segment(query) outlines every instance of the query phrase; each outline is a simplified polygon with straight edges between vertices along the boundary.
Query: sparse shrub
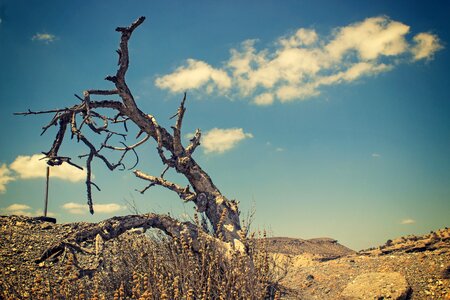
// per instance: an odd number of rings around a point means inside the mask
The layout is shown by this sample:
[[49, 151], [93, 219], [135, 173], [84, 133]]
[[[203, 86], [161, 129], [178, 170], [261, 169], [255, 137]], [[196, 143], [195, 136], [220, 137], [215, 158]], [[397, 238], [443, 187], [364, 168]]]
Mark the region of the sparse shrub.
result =
[[64, 277], [59, 280], [50, 272], [44, 276], [37, 276], [28, 297], [24, 297], [24, 291], [0, 291], [0, 298], [9, 299], [23, 298], [28, 299], [133, 299], [139, 300], [154, 299], [271, 299], [280, 295], [275, 288], [277, 279], [274, 270], [274, 261], [261, 238], [257, 243], [254, 235], [248, 239], [249, 256], [236, 251], [227, 256], [214, 243], [202, 238], [195, 241], [201, 244], [200, 251], [195, 253], [192, 249], [193, 240], [184, 235], [175, 240], [159, 234], [148, 235], [132, 233], [127, 233], [105, 244], [103, 264], [92, 278], [84, 277], [78, 279], [79, 273], [75, 267], [73, 255], [68, 255], [64, 263]]

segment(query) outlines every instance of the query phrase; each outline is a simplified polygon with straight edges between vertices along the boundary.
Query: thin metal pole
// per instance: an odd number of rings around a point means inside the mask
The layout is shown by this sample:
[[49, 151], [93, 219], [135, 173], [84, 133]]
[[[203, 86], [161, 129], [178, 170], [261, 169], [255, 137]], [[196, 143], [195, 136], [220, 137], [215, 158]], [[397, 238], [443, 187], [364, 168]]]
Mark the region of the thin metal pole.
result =
[[46, 182], [45, 199], [44, 216], [47, 217], [47, 213], [48, 199], [49, 183], [49, 180], [50, 170], [49, 166], [47, 166], [46, 175]]

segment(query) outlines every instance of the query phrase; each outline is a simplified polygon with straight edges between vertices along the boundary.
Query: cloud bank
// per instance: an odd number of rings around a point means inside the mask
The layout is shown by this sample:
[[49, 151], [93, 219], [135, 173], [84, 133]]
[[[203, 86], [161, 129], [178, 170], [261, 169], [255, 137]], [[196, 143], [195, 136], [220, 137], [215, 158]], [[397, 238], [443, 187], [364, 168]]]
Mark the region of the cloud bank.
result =
[[[122, 206], [118, 204], [114, 203], [110, 203], [106, 204], [94, 204], [94, 211], [97, 213], [106, 213], [104, 214], [114, 213], [126, 209], [126, 206]], [[68, 212], [72, 214], [85, 214], [89, 211], [88, 208], [87, 204], [83, 204], [72, 202], [68, 202], [70, 203], [66, 203], [61, 207], [64, 209]]]
[[[4, 164], [0, 165], [0, 193], [5, 193], [7, 184], [10, 182], [22, 179], [29, 179], [42, 178], [46, 177], [46, 172], [47, 164], [43, 154], [35, 154], [30, 156], [24, 155], [18, 155], [10, 165]], [[50, 178], [56, 178], [74, 183], [84, 181], [86, 177], [86, 172], [64, 163], [59, 166], [50, 167]]]
[[[20, 179], [29, 179], [45, 177], [46, 173], [47, 164], [43, 154], [35, 154], [30, 156], [18, 156], [10, 166], [10, 169], [16, 172]], [[72, 182], [77, 182], [85, 180], [86, 176], [86, 172], [79, 169], [64, 163], [59, 166], [51, 167], [50, 173], [50, 177], [57, 178], [64, 180]]]
[[237, 146], [237, 144], [245, 139], [251, 138], [254, 136], [250, 133], [245, 133], [242, 128], [234, 128], [224, 129], [214, 128], [202, 135], [201, 145], [203, 148], [205, 154], [217, 153], [220, 154], [228, 151]]
[[[30, 206], [23, 204], [15, 203], [10, 205], [5, 208], [0, 208], [0, 213], [2, 214], [9, 215], [13, 215], [34, 216], [43, 216], [43, 211], [39, 209], [35, 211], [32, 211], [32, 209]], [[47, 216], [53, 217], [56, 216], [54, 213], [48, 211]]]
[[157, 87], [177, 93], [189, 89], [196, 89], [208, 94], [215, 92], [224, 94], [250, 98], [254, 104], [261, 106], [272, 105], [275, 101], [286, 102], [307, 99], [320, 94], [323, 87], [351, 82], [391, 70], [401, 63], [432, 59], [435, 53], [443, 48], [437, 36], [431, 33], [422, 32], [414, 35], [412, 39], [406, 39], [411, 30], [408, 25], [392, 20], [385, 15], [366, 19], [360, 22], [333, 29], [330, 36], [322, 37], [313, 29], [300, 28], [293, 33], [276, 39], [275, 46], [260, 50], [256, 49], [257, 40], [245, 40], [238, 49], [230, 49], [230, 58], [219, 67], [214, 67], [203, 61], [188, 58], [185, 65], [179, 67], [172, 73], [156, 78], [155, 83]]

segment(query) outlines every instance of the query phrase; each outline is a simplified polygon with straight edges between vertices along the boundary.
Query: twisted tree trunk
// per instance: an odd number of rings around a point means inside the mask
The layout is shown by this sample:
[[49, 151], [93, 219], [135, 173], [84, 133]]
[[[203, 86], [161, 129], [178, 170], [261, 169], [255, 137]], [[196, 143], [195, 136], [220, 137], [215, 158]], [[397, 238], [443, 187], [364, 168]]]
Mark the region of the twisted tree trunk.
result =
[[[89, 210], [93, 215], [92, 185], [98, 189], [91, 176], [91, 163], [94, 158], [100, 159], [111, 170], [124, 166], [122, 162], [127, 153], [134, 152], [139, 160], [135, 149], [153, 138], [157, 143], [157, 152], [166, 168], [160, 176], [153, 176], [138, 170], [133, 171], [136, 176], [150, 182], [148, 186], [140, 192], [143, 193], [152, 186], [159, 185], [177, 193], [183, 201], [193, 201], [198, 212], [204, 213], [212, 226], [213, 232], [211, 238], [215, 238], [219, 244], [225, 244], [229, 247], [244, 252], [245, 248], [242, 242], [245, 236], [240, 224], [238, 203], [225, 197], [214, 184], [210, 177], [197, 163], [192, 156], [195, 150], [200, 145], [201, 133], [198, 128], [188, 146], [184, 147], [181, 141], [181, 131], [185, 108], [186, 93], [175, 115], [176, 121], [170, 132], [165, 128], [160, 126], [152, 115], [142, 112], [137, 105], [125, 79], [129, 64], [128, 42], [134, 30], [144, 22], [145, 17], [140, 17], [128, 27], [119, 27], [115, 30], [121, 33], [120, 45], [117, 51], [119, 56], [118, 69], [115, 75], [106, 77], [106, 80], [111, 81], [116, 87], [111, 90], [101, 90], [91, 89], [83, 92], [83, 97], [75, 96], [82, 102], [71, 107], [37, 112], [29, 110], [17, 115], [44, 114], [55, 114], [50, 123], [43, 127], [43, 133], [52, 126], [59, 127], [51, 149], [45, 153], [49, 165], [53, 166], [67, 163], [75, 167], [82, 168], [72, 162], [70, 157], [65, 157], [58, 154], [60, 147], [64, 140], [68, 127], [72, 136], [88, 148], [89, 153], [79, 157], [86, 157], [87, 178], [86, 182]], [[61, 254], [65, 249], [80, 250], [79, 243], [89, 241], [93, 243], [99, 238], [106, 240], [113, 238], [132, 228], [141, 227], [145, 228], [152, 227], [158, 228], [173, 237], [179, 237], [182, 232], [187, 232], [194, 240], [200, 235], [210, 234], [206, 230], [190, 222], [183, 223], [169, 217], [155, 214], [146, 214], [123, 217], [115, 217], [94, 225], [87, 231], [72, 234], [46, 250], [37, 261], [41, 261]], [[127, 122], [133, 122], [140, 130], [136, 137], [146, 134], [144, 138], [132, 145], [112, 146], [109, 140], [115, 136], [127, 137]], [[171, 169], [181, 174], [188, 180], [190, 185], [183, 187], [164, 178], [164, 174]], [[104, 142], [98, 148], [82, 134], [86, 129], [105, 136]], [[112, 163], [101, 153], [104, 148], [122, 152], [120, 160], [116, 163]], [[111, 125], [123, 124], [126, 132], [123, 133], [111, 130]], [[118, 96], [119, 100], [102, 99], [93, 101], [92, 96]], [[96, 109], [107, 109], [115, 114], [106, 115], [98, 113]], [[96, 121], [102, 122], [102, 126], [97, 126]], [[167, 152], [170, 156], [166, 157]]]

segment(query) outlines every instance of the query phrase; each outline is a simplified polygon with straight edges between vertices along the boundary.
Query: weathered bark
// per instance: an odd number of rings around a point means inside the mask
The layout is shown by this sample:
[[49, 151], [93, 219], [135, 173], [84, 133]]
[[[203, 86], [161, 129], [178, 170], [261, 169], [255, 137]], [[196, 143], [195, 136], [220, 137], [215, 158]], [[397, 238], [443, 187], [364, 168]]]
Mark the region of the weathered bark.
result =
[[[181, 129], [185, 110], [186, 93], [177, 111], [175, 125], [171, 128], [173, 133], [159, 125], [154, 117], [141, 111], [137, 105], [125, 79], [129, 64], [128, 42], [134, 30], [144, 22], [145, 17], [140, 17], [128, 27], [119, 27], [115, 30], [121, 33], [120, 45], [117, 51], [119, 55], [118, 63], [119, 67], [115, 75], [106, 77], [106, 80], [111, 81], [116, 87], [112, 90], [98, 90], [94, 89], [83, 91], [83, 97], [76, 96], [82, 102], [69, 108], [34, 112], [29, 110], [23, 113], [16, 113], [22, 115], [50, 113], [55, 114], [49, 124], [43, 127], [43, 134], [50, 126], [60, 126], [50, 151], [45, 152], [49, 165], [59, 165], [66, 163], [81, 168], [70, 161], [69, 157], [59, 156], [58, 152], [65, 137], [66, 129], [70, 128], [72, 136], [87, 146], [89, 153], [79, 157], [86, 157], [87, 177], [86, 182], [88, 203], [90, 212], [94, 213], [92, 194], [92, 186], [98, 188], [91, 178], [91, 163], [94, 158], [99, 158], [111, 171], [119, 167], [124, 168], [123, 159], [127, 153], [134, 152], [138, 158], [135, 150], [151, 138], [157, 142], [157, 151], [166, 168], [159, 177], [149, 175], [139, 170], [133, 170], [136, 176], [151, 183], [142, 192], [153, 186], [159, 185], [175, 192], [185, 201], [192, 201], [195, 205], [198, 212], [205, 214], [212, 226], [215, 237], [240, 249], [244, 249], [241, 241], [245, 235], [240, 226], [238, 203], [225, 197], [214, 184], [210, 177], [197, 163], [192, 156], [196, 148], [200, 145], [201, 133], [198, 128], [188, 147], [184, 147], [181, 141]], [[88, 239], [101, 233], [106, 227], [111, 230], [109, 235], [103, 235], [104, 239], [112, 238], [133, 227], [157, 227], [172, 236], [176, 236], [182, 229], [180, 223], [166, 216], [148, 214], [140, 216], [117, 217], [105, 221], [92, 229], [88, 235]], [[121, 147], [113, 146], [108, 143], [111, 137], [116, 136], [124, 137], [129, 133], [122, 133], [110, 130], [108, 125], [122, 123], [127, 131], [126, 122], [133, 122], [140, 130], [137, 137], [144, 133], [148, 135], [140, 141], [130, 146], [123, 143]], [[173, 169], [184, 176], [191, 186], [184, 187], [164, 179], [164, 175], [168, 169]], [[87, 129], [106, 136], [105, 140], [98, 150], [81, 132]], [[105, 148], [124, 152], [117, 163], [112, 163], [100, 152]], [[40, 259], [44, 259], [59, 251], [70, 243], [66, 240], [46, 251]], [[92, 100], [91, 96], [118, 96], [121, 100]], [[114, 110], [115, 117], [103, 115], [97, 112], [97, 108]], [[197, 225], [184, 223], [182, 228], [188, 228], [193, 234], [198, 231]], [[82, 234], [67, 238], [79, 244]], [[103, 122], [103, 126], [97, 126], [95, 120]], [[166, 157], [167, 152], [171, 157]]]

